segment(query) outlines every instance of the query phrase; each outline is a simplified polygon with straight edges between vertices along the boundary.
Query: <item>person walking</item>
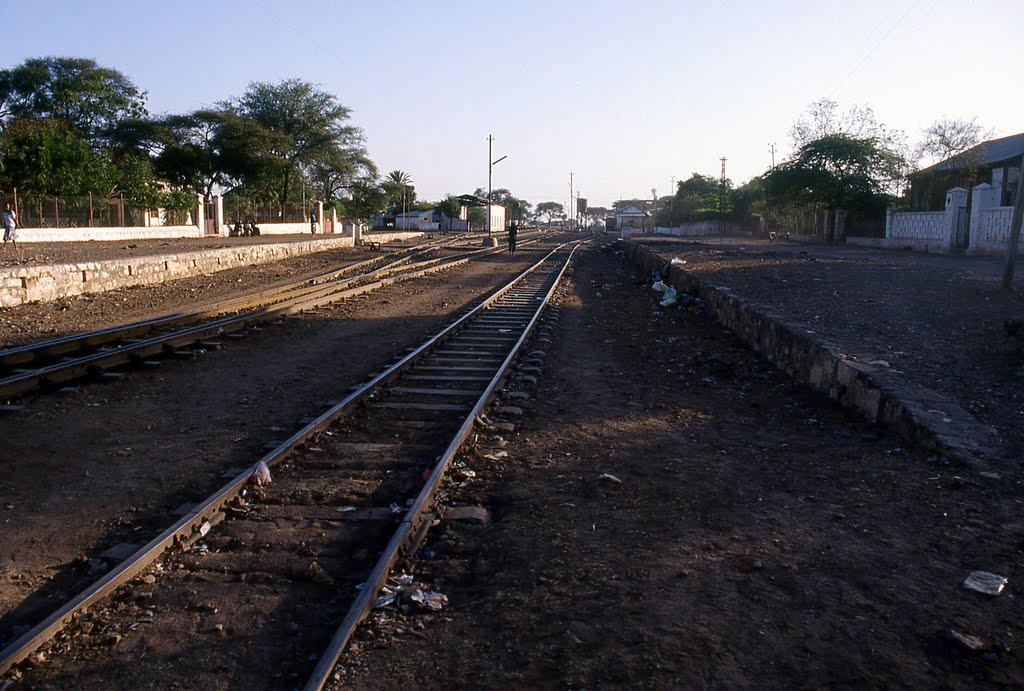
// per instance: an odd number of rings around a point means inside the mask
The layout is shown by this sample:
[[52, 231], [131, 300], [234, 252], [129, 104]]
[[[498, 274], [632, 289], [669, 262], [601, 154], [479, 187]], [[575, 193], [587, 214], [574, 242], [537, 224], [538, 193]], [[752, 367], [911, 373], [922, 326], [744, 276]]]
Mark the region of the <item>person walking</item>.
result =
[[510, 256], [514, 254], [516, 248], [517, 232], [518, 231], [516, 222], [512, 221], [509, 226], [507, 233], [508, 233], [508, 247]]
[[17, 235], [17, 223], [16, 214], [12, 209], [11, 203], [7, 202], [4, 206], [2, 217], [4, 229], [3, 242], [4, 250], [8, 241], [12, 241], [14, 249], [18, 249], [16, 241]]
[[318, 221], [316, 212], [314, 210], [310, 215], [310, 220], [311, 234], [315, 234], [317, 230]]

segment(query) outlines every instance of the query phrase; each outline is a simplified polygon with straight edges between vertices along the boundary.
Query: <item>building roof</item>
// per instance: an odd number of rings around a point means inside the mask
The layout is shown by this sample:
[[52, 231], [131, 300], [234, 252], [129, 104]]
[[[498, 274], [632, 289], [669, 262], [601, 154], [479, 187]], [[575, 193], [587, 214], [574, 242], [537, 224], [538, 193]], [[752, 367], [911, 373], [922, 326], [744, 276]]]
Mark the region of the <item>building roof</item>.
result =
[[987, 141], [920, 171], [915, 174], [935, 173], [955, 171], [969, 164], [973, 166], [991, 166], [1017, 157], [1024, 154], [1024, 133]]
[[615, 213], [616, 216], [646, 216], [647, 214], [634, 206], [630, 206]]

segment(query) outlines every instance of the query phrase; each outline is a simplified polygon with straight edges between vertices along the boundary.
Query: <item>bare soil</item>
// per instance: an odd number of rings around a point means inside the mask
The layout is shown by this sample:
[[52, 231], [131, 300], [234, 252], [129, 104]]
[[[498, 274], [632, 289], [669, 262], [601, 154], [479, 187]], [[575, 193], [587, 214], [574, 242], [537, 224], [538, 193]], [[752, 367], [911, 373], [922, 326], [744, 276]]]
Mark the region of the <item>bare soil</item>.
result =
[[[334, 678], [338, 688], [693, 688], [888, 687], [937, 688], [1019, 687], [1024, 680], [1021, 644], [1021, 538], [1019, 469], [998, 480], [978, 477], [906, 448], [901, 441], [788, 380], [696, 309], [658, 310], [645, 278], [631, 273], [616, 254], [593, 251], [583, 255], [561, 300], [561, 320], [541, 378], [513, 435], [486, 440], [471, 465], [478, 475], [452, 501], [487, 506], [494, 522], [486, 527], [446, 522], [410, 568], [450, 599], [442, 615], [380, 610], [346, 655]], [[976, 568], [1010, 577], [1008, 590], [996, 599], [963, 589], [962, 582]], [[957, 642], [957, 634], [978, 637], [976, 650]], [[499, 446], [509, 456], [488, 461]]]
[[[647, 277], [634, 274], [615, 250], [583, 251], [559, 295], [559, 324], [534, 345], [544, 352], [541, 375], [520, 373], [509, 387], [529, 394], [521, 415], [507, 414], [516, 431], [485, 433], [462, 458], [474, 472], [449, 491], [452, 505], [487, 507], [489, 525], [443, 520], [409, 566], [421, 583], [449, 598], [440, 614], [400, 608], [379, 610], [345, 655], [333, 682], [340, 688], [765, 687], [1020, 687], [1024, 682], [1022, 574], [1021, 469], [1008, 464], [997, 477], [984, 477], [922, 453], [791, 381], [751, 352], [694, 305], [659, 309]], [[195, 363], [169, 363], [156, 372], [57, 399], [39, 399], [25, 413], [4, 419], [0, 472], [0, 640], [6, 639], [87, 580], [102, 548], [150, 535], [170, 522], [176, 505], [206, 496], [226, 469], [249, 465], [263, 442], [376, 368], [472, 301], [475, 294], [537, 255], [526, 251], [364, 297], [331, 314], [290, 321]], [[965, 577], [978, 568], [1009, 577], [1004, 594], [992, 598], [962, 588]], [[29, 671], [21, 686], [50, 688], [59, 657]], [[189, 686], [168, 667], [165, 688]], [[288, 689], [297, 682], [286, 676], [266, 686]], [[147, 652], [172, 658], [176, 647]], [[108, 645], [131, 646], [129, 635]]]
[[[298, 419], [321, 412], [326, 402], [339, 399], [349, 388], [385, 366], [395, 354], [420, 343], [538, 256], [535, 251], [522, 251], [513, 260], [501, 254], [344, 302], [335, 311], [286, 320], [223, 350], [207, 352], [196, 362], [168, 361], [156, 372], [139, 371], [117, 382], [85, 386], [69, 396], [29, 399], [26, 410], [0, 419], [4, 437], [0, 465], [0, 647], [116, 563], [100, 557], [103, 551], [121, 542], [143, 544], [176, 520], [179, 506], [200, 501], [222, 485], [225, 477], [253, 464], [267, 442], [290, 435]], [[107, 316], [121, 314], [119, 291], [72, 303], [62, 317], [70, 325], [97, 327]], [[163, 309], [194, 303], [188, 280], [165, 284], [152, 303]], [[202, 280], [224, 281], [218, 295], [232, 292], [232, 272], [223, 272]], [[263, 286], [259, 274], [241, 273], [248, 290]], [[124, 291], [131, 296], [150, 289]], [[288, 267], [276, 265], [283, 276]]]

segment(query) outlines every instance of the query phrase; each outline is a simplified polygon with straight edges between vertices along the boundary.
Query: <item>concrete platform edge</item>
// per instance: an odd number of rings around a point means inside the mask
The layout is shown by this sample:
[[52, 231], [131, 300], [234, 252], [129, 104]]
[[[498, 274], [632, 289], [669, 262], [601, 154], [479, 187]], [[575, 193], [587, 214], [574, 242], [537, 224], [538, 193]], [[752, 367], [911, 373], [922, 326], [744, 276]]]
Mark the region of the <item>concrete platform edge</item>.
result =
[[[912, 443], [983, 471], [1001, 454], [998, 436], [994, 429], [979, 422], [953, 400], [911, 382], [889, 371], [849, 359], [819, 336], [749, 304], [723, 287], [711, 285], [679, 265], [673, 265], [664, 280], [679, 291], [700, 297], [718, 321], [781, 370], [858, 413], [893, 430]], [[660, 270], [670, 261], [640, 243], [624, 242], [623, 246], [628, 260], [645, 273]]]
[[[244, 245], [176, 254], [153, 255], [71, 264], [31, 265], [0, 269], [0, 307], [8, 307], [31, 302], [41, 302], [127, 287], [147, 285], [251, 265], [267, 263], [289, 258], [353, 245], [353, 237], [339, 236], [299, 242]], [[404, 238], [409, 233], [397, 233], [373, 237], [385, 243]]]

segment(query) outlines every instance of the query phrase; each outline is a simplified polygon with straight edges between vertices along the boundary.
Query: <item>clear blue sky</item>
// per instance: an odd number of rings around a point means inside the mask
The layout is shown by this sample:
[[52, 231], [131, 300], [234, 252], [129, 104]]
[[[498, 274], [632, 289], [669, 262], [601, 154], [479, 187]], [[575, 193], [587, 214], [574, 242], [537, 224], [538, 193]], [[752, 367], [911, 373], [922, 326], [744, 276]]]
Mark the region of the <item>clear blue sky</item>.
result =
[[1024, 96], [1021, 53], [1024, 5], [1020, 0], [765, 0], [729, 2], [666, 0], [477, 3], [392, 0], [376, 3], [321, 0], [135, 1], [0, 0], [0, 65], [12, 66], [29, 57], [52, 55], [89, 57], [123, 72], [148, 93], [151, 113], [184, 112], [242, 93], [250, 82], [298, 77], [320, 85], [353, 110], [353, 123], [364, 129], [370, 155], [384, 173], [399, 168], [411, 174], [421, 199], [433, 200], [486, 185], [487, 134], [495, 136], [495, 156], [508, 155], [494, 170], [494, 184], [532, 202], [568, 200], [569, 171], [591, 205], [608, 205], [616, 198], [668, 194], [671, 182], [696, 172], [718, 176], [721, 156], [727, 157], [727, 175], [739, 184], [770, 166], [769, 143], [779, 145], [779, 161], [789, 150], [788, 128], [813, 100], [829, 96], [844, 106], [870, 104], [883, 124], [905, 130], [914, 142], [922, 129], [940, 116], [975, 118], [1001, 136], [1024, 131]]

